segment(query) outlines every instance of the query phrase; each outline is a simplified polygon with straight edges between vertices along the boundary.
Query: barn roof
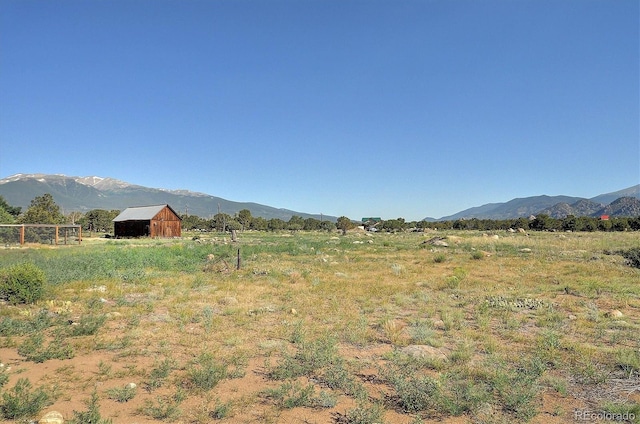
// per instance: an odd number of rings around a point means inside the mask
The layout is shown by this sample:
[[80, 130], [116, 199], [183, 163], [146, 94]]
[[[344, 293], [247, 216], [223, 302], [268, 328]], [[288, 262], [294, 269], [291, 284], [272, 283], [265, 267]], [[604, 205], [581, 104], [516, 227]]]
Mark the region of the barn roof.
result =
[[113, 222], [130, 221], [151, 220], [161, 211], [167, 206], [176, 216], [177, 214], [168, 204], [164, 204], [162, 205], [147, 206], [135, 207], [130, 207], [121, 212], [117, 217], [113, 219]]

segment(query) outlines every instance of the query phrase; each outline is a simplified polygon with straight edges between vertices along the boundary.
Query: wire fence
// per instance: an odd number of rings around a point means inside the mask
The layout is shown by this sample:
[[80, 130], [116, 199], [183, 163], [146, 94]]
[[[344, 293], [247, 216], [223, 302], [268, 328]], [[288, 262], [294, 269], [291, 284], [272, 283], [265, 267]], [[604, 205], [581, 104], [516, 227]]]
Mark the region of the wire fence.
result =
[[45, 244], [58, 245], [81, 244], [82, 238], [82, 230], [80, 225], [64, 225], [42, 224], [0, 224], [0, 243], [5, 246], [31, 244]]

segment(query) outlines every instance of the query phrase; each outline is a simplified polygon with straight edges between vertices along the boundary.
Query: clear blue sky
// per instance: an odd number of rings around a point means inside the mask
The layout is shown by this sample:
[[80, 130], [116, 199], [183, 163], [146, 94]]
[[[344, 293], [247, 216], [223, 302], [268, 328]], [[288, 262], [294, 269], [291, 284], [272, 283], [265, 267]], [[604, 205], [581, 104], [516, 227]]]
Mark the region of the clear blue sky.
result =
[[151, 187], [198, 191], [236, 201], [249, 201], [303, 212], [359, 218], [367, 216], [413, 220], [452, 214], [473, 206], [543, 194], [591, 197], [640, 183], [639, 1], [635, 0], [131, 0], [1, 0], [0, 5], [0, 178], [17, 173], [54, 173], [78, 176], [99, 175]]

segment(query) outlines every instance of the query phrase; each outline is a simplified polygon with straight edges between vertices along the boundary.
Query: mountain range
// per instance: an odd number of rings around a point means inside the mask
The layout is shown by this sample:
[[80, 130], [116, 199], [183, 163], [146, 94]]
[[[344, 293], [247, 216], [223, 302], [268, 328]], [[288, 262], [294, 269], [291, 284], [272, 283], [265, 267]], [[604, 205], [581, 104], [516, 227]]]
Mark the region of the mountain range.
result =
[[460, 219], [493, 219], [497, 220], [524, 217], [528, 217], [532, 215], [545, 214], [553, 218], [563, 218], [569, 215], [598, 217], [603, 215], [632, 217], [640, 216], [640, 184], [614, 192], [602, 194], [589, 199], [579, 197], [563, 196], [550, 196], [544, 195], [513, 199], [503, 203], [491, 203], [467, 209], [452, 215], [443, 217], [439, 219], [427, 218], [427, 220], [444, 221], [450, 221]]
[[[50, 193], [65, 214], [73, 211], [86, 212], [93, 209], [120, 210], [133, 206], [168, 204], [177, 212], [209, 218], [219, 212], [233, 215], [244, 209], [250, 209], [252, 216], [268, 219], [276, 218], [287, 221], [294, 215], [302, 217], [336, 221], [336, 217], [294, 211], [248, 202], [236, 202], [207, 194], [183, 190], [169, 190], [140, 186], [112, 178], [106, 178], [94, 176], [76, 177], [57, 174], [17, 174], [0, 180], [0, 194], [11, 206], [19, 206], [26, 210], [33, 199], [46, 193]], [[599, 195], [589, 199], [579, 197], [542, 195], [515, 199], [502, 203], [491, 203], [469, 209], [437, 219], [433, 218], [424, 218], [429, 221], [447, 221], [461, 219], [510, 219], [535, 215], [543, 213], [555, 218], [562, 218], [568, 215], [581, 216], [640, 216], [640, 184], [622, 190]]]
[[34, 198], [49, 192], [65, 214], [73, 211], [86, 212], [94, 209], [115, 210], [123, 210], [128, 207], [137, 206], [168, 204], [177, 212], [209, 219], [219, 212], [233, 215], [244, 209], [250, 209], [252, 216], [268, 219], [276, 218], [287, 221], [294, 215], [302, 217], [336, 221], [337, 217], [305, 213], [267, 206], [256, 203], [232, 201], [202, 193], [185, 190], [169, 190], [144, 187], [112, 178], [106, 178], [94, 176], [78, 177], [55, 174], [17, 174], [0, 180], [0, 194], [11, 206], [21, 206], [24, 212]]

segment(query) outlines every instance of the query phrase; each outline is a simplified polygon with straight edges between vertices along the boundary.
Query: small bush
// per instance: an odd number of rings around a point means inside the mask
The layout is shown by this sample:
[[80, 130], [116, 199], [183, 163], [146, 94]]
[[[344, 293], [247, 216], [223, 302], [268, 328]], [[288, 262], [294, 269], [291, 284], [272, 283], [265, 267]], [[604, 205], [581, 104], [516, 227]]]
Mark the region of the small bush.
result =
[[632, 249], [618, 251], [617, 253], [621, 255], [626, 259], [629, 266], [636, 268], [640, 268], [640, 248], [630, 248]]
[[51, 359], [71, 359], [75, 355], [72, 347], [65, 342], [60, 336], [56, 338], [45, 347], [44, 344], [44, 335], [41, 333], [35, 333], [28, 338], [18, 347], [17, 352], [26, 359], [37, 363], [41, 363]]
[[32, 391], [32, 386], [29, 380], [24, 378], [19, 380], [11, 390], [5, 391], [2, 395], [2, 403], [0, 406], [0, 416], [7, 419], [16, 419], [34, 417], [46, 406], [50, 403], [50, 396], [41, 388]]
[[91, 335], [95, 335], [99, 329], [103, 326], [106, 320], [106, 315], [88, 315], [84, 316], [74, 325], [70, 327], [69, 334], [72, 337], [86, 336]]
[[102, 419], [99, 411], [98, 396], [94, 390], [90, 399], [85, 402], [87, 406], [87, 411], [78, 412], [78, 411], [73, 410], [73, 417], [70, 421], [70, 424], [111, 424], [113, 420]]
[[181, 400], [177, 394], [171, 397], [163, 396], [158, 396], [155, 402], [149, 399], [146, 399], [143, 406], [137, 412], [157, 420], [170, 421], [175, 421], [183, 414], [179, 407]]
[[136, 392], [136, 388], [133, 386], [127, 385], [123, 387], [117, 387], [107, 390], [107, 394], [109, 398], [118, 402], [123, 403], [127, 402], [135, 397]]
[[287, 382], [274, 389], [268, 389], [262, 392], [263, 396], [274, 401], [279, 408], [285, 409], [289, 409], [297, 407], [310, 407], [315, 405], [315, 401], [313, 396], [314, 392], [314, 387], [312, 383], [304, 387], [299, 383], [291, 383]]
[[227, 366], [224, 364], [218, 364], [210, 354], [201, 354], [196, 363], [187, 370], [189, 384], [190, 383], [193, 387], [207, 391], [212, 389], [223, 379], [227, 378], [228, 374]]
[[175, 361], [167, 358], [163, 360], [156, 364], [154, 368], [150, 371], [149, 380], [145, 384], [146, 390], [150, 392], [161, 387], [172, 371], [175, 367]]
[[436, 263], [444, 263], [446, 260], [447, 259], [445, 255], [443, 254], [438, 254], [434, 256], [433, 261]]
[[0, 270], [0, 298], [4, 299], [13, 304], [17, 304], [26, 303], [24, 304], [34, 303], [42, 298], [44, 285], [46, 280], [44, 272], [36, 266], [30, 263], [20, 263]]
[[384, 410], [379, 404], [362, 404], [364, 405], [359, 405], [355, 408], [349, 409], [344, 416], [340, 416], [340, 422], [346, 424], [380, 424], [384, 423]]

